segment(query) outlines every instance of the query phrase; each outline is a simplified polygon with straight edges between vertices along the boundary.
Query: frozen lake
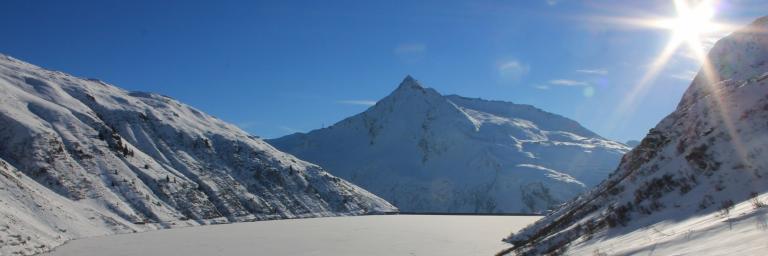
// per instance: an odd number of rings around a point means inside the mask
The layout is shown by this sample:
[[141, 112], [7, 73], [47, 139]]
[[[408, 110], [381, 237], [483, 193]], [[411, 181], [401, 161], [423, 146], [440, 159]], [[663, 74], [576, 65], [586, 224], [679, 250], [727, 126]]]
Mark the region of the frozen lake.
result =
[[478, 255], [491, 255], [509, 246], [499, 241], [511, 232], [516, 231], [540, 218], [536, 216], [467, 216], [423, 215], [388, 215], [384, 216], [366, 216], [267, 221], [173, 229], [142, 233], [89, 238], [72, 241], [47, 254], [53, 256], [132, 255], [148, 256], [157, 255], [249, 255], [287, 256], [302, 255]]

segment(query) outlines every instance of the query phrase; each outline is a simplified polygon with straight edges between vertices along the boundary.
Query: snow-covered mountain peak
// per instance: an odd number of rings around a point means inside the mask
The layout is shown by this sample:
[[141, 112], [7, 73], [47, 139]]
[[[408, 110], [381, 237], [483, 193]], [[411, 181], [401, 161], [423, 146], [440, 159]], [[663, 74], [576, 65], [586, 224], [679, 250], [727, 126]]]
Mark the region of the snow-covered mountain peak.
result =
[[400, 87], [408, 86], [409, 87], [422, 87], [420, 83], [414, 78], [410, 75], [406, 75], [406, 76], [402, 81], [399, 86]]
[[441, 96], [438, 92], [431, 88], [427, 88], [423, 86], [420, 82], [408, 74], [402, 81], [399, 85], [389, 96], [381, 101], [385, 101], [389, 98], [396, 98], [394, 101], [407, 99], [414, 100], [434, 101], [436, 98], [440, 98]]
[[327, 167], [336, 175], [344, 177], [392, 202], [405, 211], [472, 212], [530, 212], [546, 210], [577, 194], [606, 176], [628, 148], [622, 144], [604, 139], [570, 119], [540, 110], [532, 106], [443, 95], [431, 88], [426, 88], [408, 75], [393, 92], [362, 113], [345, 119], [326, 129], [315, 130], [305, 134], [294, 134], [268, 141], [276, 147]]
[[[765, 61], [768, 56], [768, 48], [764, 47], [768, 42], [768, 15], [757, 20], [745, 27], [718, 41], [713, 47], [707, 56], [712, 67], [716, 72], [717, 76], [713, 82], [717, 82], [725, 80], [743, 80], [768, 71], [768, 63]], [[696, 78], [694, 83], [700, 83], [706, 78], [702, 71]]]
[[753, 22], [747, 26], [718, 41], [707, 55], [708, 61], [694, 79], [691, 85], [684, 95], [678, 107], [683, 108], [688, 106], [697, 99], [707, 96], [723, 87], [740, 86], [732, 82], [715, 85], [723, 81], [745, 81], [749, 79], [762, 79], [768, 76], [768, 47], [763, 47], [768, 45], [768, 15]]
[[399, 85], [392, 93], [393, 94], [398, 94], [409, 93], [420, 92], [424, 91], [425, 88], [421, 85], [419, 81], [409, 75], [407, 75], [402, 81]]

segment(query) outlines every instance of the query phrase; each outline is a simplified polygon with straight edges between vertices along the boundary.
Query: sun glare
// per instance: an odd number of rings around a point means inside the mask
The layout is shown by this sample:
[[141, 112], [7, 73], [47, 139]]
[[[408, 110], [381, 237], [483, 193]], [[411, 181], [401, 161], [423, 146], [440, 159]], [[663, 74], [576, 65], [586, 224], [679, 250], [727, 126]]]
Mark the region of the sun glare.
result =
[[[674, 6], [676, 13], [676, 17], [649, 19], [617, 18], [608, 20], [617, 21], [621, 24], [667, 30], [671, 33], [671, 37], [664, 48], [654, 60], [644, 75], [632, 88], [624, 98], [624, 100], [615, 111], [613, 119], [618, 121], [617, 117], [634, 111], [638, 99], [643, 97], [648, 90], [651, 83], [668, 63], [673, 56], [684, 46], [692, 54], [687, 56], [694, 56], [701, 66], [700, 72], [703, 76], [703, 85], [714, 86], [720, 80], [717, 73], [707, 57], [707, 48], [712, 46], [705, 43], [727, 31], [733, 31], [737, 27], [713, 21], [716, 13], [716, 3], [712, 0], [674, 0]], [[729, 116], [725, 115], [728, 111], [719, 90], [711, 88], [713, 102], [712, 107], [718, 109], [726, 128], [733, 139], [734, 147], [744, 163], [748, 163], [741, 141], [733, 123]]]
[[710, 76], [715, 72], [709, 72], [711, 68], [708, 64], [706, 53], [712, 39], [721, 35], [726, 31], [732, 30], [733, 26], [728, 25], [714, 21], [717, 3], [713, 0], [674, 0], [675, 15], [671, 17], [659, 18], [647, 18], [643, 19], [622, 17], [605, 19], [611, 22], [630, 26], [664, 30], [670, 32], [670, 38], [663, 49], [653, 61], [646, 72], [627, 94], [614, 115], [615, 120], [619, 115], [625, 115], [634, 111], [638, 99], [643, 98], [650, 85], [668, 63], [672, 57], [682, 49], [690, 52], [684, 56], [693, 56], [701, 64], [702, 70], [707, 78], [714, 81], [716, 79]]
[[695, 51], [701, 48], [701, 41], [711, 33], [716, 32], [718, 25], [712, 22], [714, 15], [714, 10], [712, 1], [702, 1], [695, 5], [691, 6], [688, 1], [684, 0], [674, 0], [677, 17], [669, 19], [662, 19], [657, 21], [661, 27], [672, 31], [672, 38], [669, 44], [674, 44], [687, 43], [690, 48]]
[[671, 37], [663, 53], [662, 53], [654, 64], [665, 64], [668, 56], [665, 54], [672, 54], [684, 45], [695, 55], [698, 61], [705, 62], [705, 48], [703, 42], [707, 41], [713, 37], [728, 29], [728, 26], [713, 21], [715, 14], [715, 3], [710, 0], [693, 1], [689, 0], [675, 0], [674, 5], [676, 16], [667, 18], [636, 20], [631, 23], [637, 25], [670, 31]]

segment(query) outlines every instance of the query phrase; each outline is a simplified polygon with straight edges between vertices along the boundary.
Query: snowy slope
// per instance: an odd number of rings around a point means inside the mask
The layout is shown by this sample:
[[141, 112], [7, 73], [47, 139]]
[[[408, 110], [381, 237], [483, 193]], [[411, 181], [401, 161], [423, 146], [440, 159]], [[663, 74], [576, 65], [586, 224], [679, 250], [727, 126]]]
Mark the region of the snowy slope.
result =
[[676, 110], [660, 122], [637, 147], [624, 157], [616, 172], [598, 187], [549, 216], [507, 239], [520, 255], [537, 255], [549, 252], [555, 252], [576, 255], [593, 254], [624, 255], [653, 253], [660, 255], [764, 255], [768, 247], [768, 207], [768, 124], [768, 17], [764, 17], [718, 42], [707, 56], [715, 72], [700, 72], [684, 95]]
[[280, 149], [328, 168], [331, 173], [346, 179], [386, 199], [404, 211], [449, 212], [535, 212], [549, 209], [572, 197], [605, 178], [613, 169], [628, 148], [622, 144], [604, 139], [572, 120], [526, 105], [442, 95], [430, 88], [424, 88], [410, 76], [405, 78], [396, 90], [364, 112], [341, 121], [329, 127], [304, 134], [299, 133], [268, 141]]
[[85, 80], [59, 72], [49, 71], [4, 55], [0, 56], [0, 187], [0, 255], [17, 252], [28, 254], [46, 250], [71, 238], [198, 224], [285, 218], [332, 216], [396, 211], [389, 203], [358, 187], [327, 173], [320, 167], [279, 151], [262, 141], [233, 126], [167, 97], [149, 93], [129, 92], [97, 80]]

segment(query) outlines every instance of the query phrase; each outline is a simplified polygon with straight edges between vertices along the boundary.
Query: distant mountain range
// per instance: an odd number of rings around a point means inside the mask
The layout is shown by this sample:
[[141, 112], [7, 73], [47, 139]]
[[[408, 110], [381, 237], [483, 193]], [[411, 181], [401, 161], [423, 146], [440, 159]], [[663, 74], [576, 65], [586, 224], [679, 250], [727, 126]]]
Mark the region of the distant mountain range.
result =
[[328, 168], [329, 172], [352, 182], [387, 200], [404, 211], [427, 212], [476, 212], [480, 213], [539, 212], [554, 208], [604, 179], [614, 169], [622, 155], [630, 150], [626, 145], [603, 138], [572, 120], [527, 105], [467, 98], [455, 95], [445, 96], [430, 88], [425, 88], [410, 76], [404, 79], [397, 89], [364, 112], [345, 119], [329, 127], [305, 133], [298, 133], [267, 141], [279, 149]]
[[718, 41], [710, 51], [703, 69], [695, 78], [675, 110], [665, 118], [629, 153], [624, 157], [616, 172], [594, 189], [533, 225], [506, 239], [514, 245], [514, 255], [542, 255], [546, 254], [595, 255], [765, 255], [768, 248], [766, 237], [768, 226], [768, 93], [768, 17], [762, 17], [746, 27]]
[[242, 131], [238, 128], [165, 96], [140, 92], [129, 92], [98, 80], [77, 78], [60, 72], [50, 71], [0, 54], [0, 205], [0, 255], [28, 255], [48, 250], [72, 238], [213, 223], [289, 218], [353, 215], [398, 211], [382, 199], [344, 180], [327, 173], [323, 168], [279, 151], [261, 140]]

